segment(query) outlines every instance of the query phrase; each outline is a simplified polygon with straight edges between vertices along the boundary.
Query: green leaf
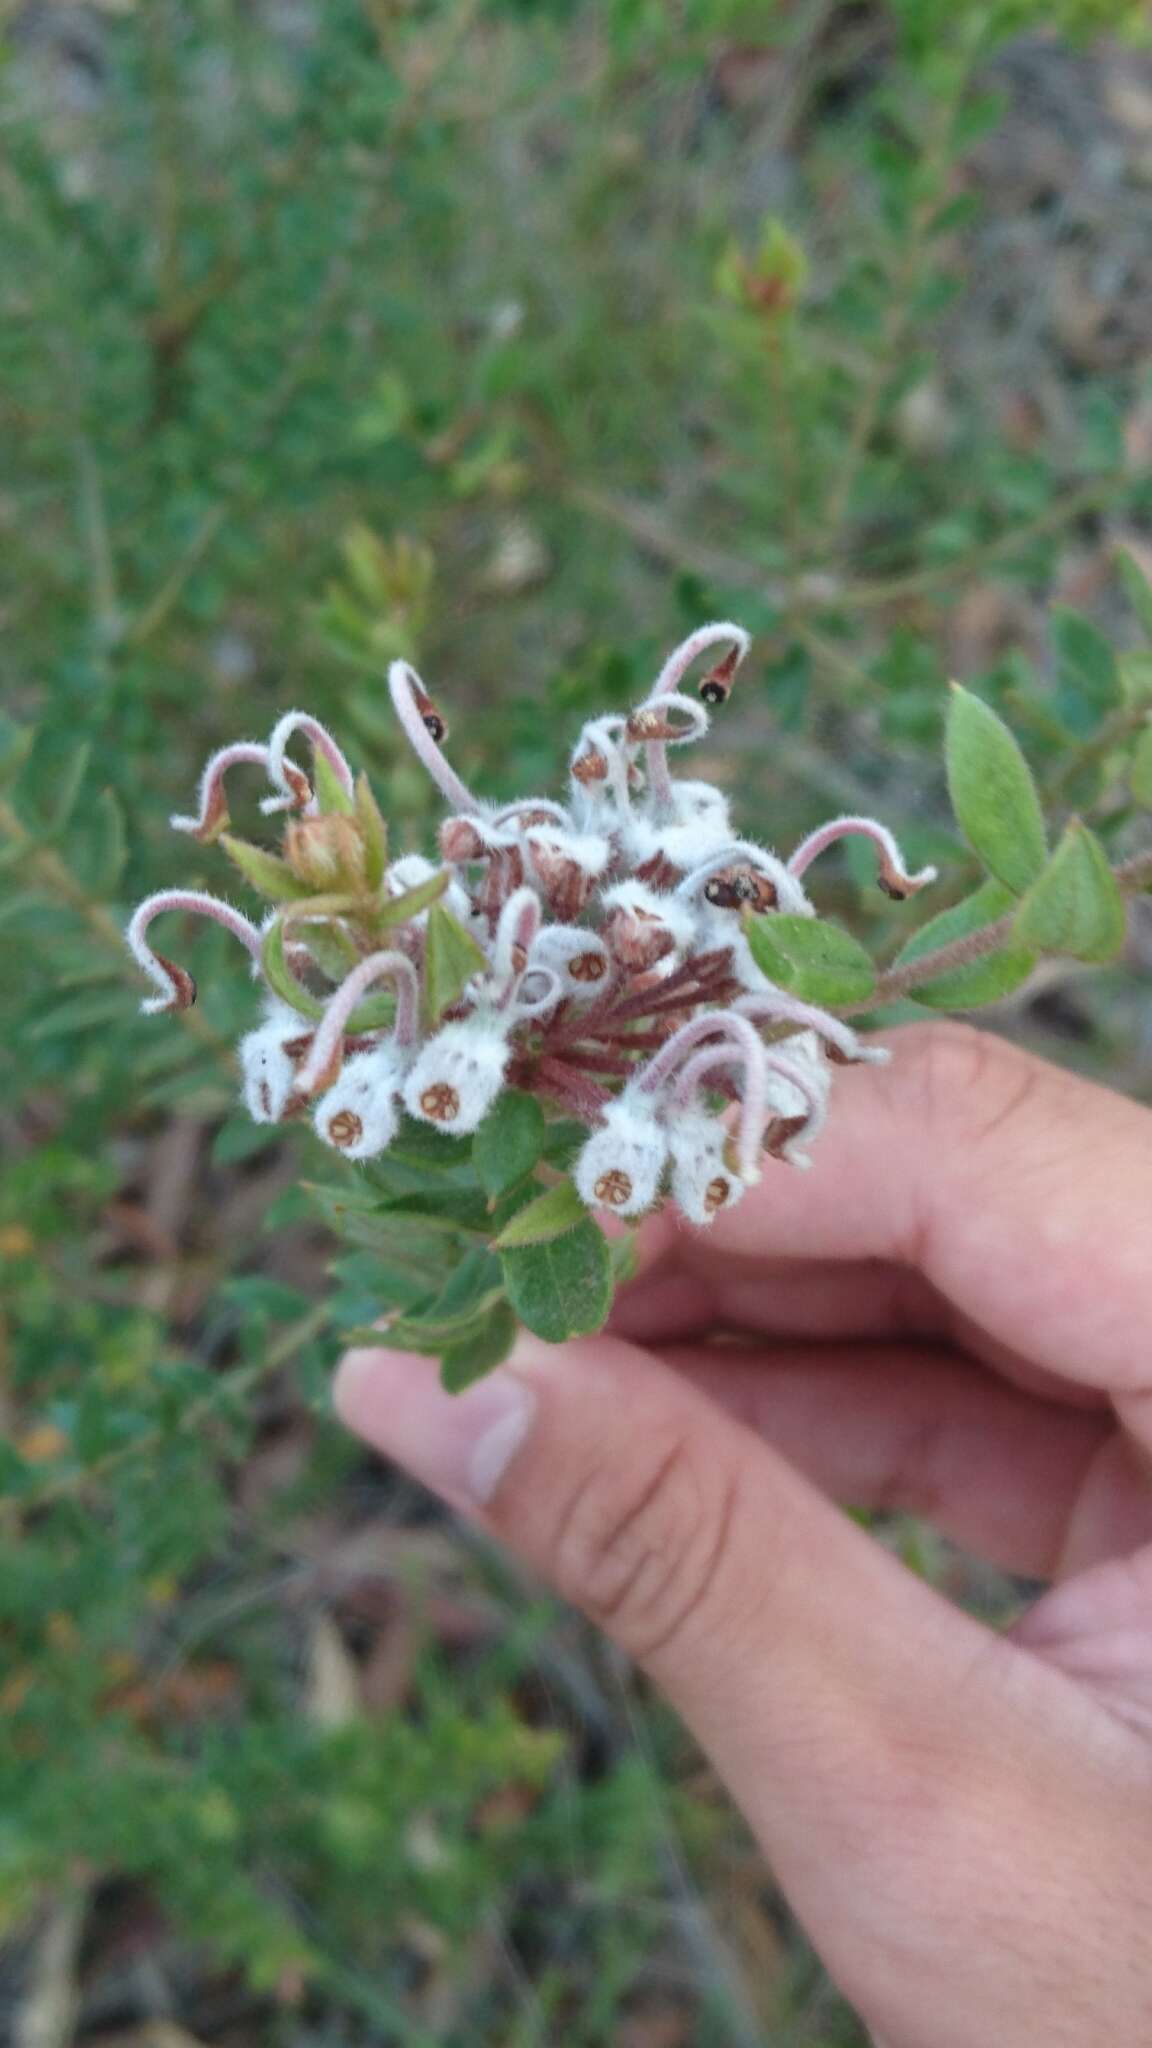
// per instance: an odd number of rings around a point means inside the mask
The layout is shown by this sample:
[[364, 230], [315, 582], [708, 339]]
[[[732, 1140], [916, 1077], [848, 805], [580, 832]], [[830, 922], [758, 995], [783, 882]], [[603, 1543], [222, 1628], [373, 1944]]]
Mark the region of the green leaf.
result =
[[120, 881], [127, 858], [127, 835], [123, 810], [119, 797], [111, 788], [104, 788], [98, 794], [90, 812], [90, 837], [85, 856], [85, 879], [92, 894], [107, 896], [114, 893]]
[[0, 712], [0, 787], [14, 780], [20, 775], [31, 752], [34, 742], [34, 731], [30, 728], [19, 725], [6, 714]]
[[383, 928], [401, 924], [408, 921], [429, 907], [437, 904], [451, 882], [451, 869], [445, 868], [396, 897], [378, 898], [374, 915], [376, 923]]
[[1141, 732], [1131, 757], [1129, 773], [1130, 788], [1134, 799], [1143, 806], [1152, 808], [1152, 724], [1148, 724]]
[[221, 833], [218, 843], [251, 886], [274, 902], [297, 901], [310, 895], [309, 886], [297, 878], [284, 860], [262, 848], [237, 839], [226, 833]]
[[547, 1243], [587, 1220], [588, 1213], [571, 1180], [565, 1180], [544, 1192], [525, 1207], [518, 1210], [494, 1241], [494, 1248], [499, 1251], [528, 1245]]
[[254, 1124], [247, 1116], [239, 1115], [225, 1122], [215, 1136], [211, 1149], [212, 1164], [223, 1166], [243, 1161], [284, 1141], [279, 1127]]
[[51, 788], [51, 801], [45, 829], [50, 836], [55, 836], [64, 831], [72, 815], [91, 761], [92, 745], [86, 741], [69, 748], [60, 765], [54, 767]]
[[[925, 983], [911, 991], [911, 999], [932, 1008], [948, 1010], [976, 1008], [1002, 999], [1024, 983], [1036, 965], [1036, 954], [1013, 938], [984, 958]], [[896, 965], [903, 965], [993, 923], [1015, 906], [1017, 899], [1002, 883], [988, 881], [962, 902], [944, 911], [914, 933], [897, 957]]]
[[1109, 641], [1089, 619], [1070, 609], [1054, 607], [1051, 618], [1057, 705], [1077, 731], [1090, 730], [1099, 717], [1113, 705], [1120, 694], [1116, 655]]
[[543, 1153], [547, 1127], [542, 1109], [537, 1099], [521, 1091], [509, 1089], [500, 1096], [479, 1127], [473, 1140], [472, 1159], [480, 1183], [491, 1198], [498, 1198], [533, 1171]]
[[447, 1392], [458, 1393], [500, 1365], [512, 1350], [517, 1331], [516, 1319], [509, 1302], [502, 1300], [495, 1304], [486, 1317], [465, 1337], [447, 1346], [441, 1356], [441, 1381]]
[[995, 877], [1021, 896], [1042, 872], [1047, 855], [1047, 838], [1039, 799], [1030, 769], [1014, 736], [992, 708], [958, 684], [953, 684], [946, 743], [948, 783], [954, 812], [968, 843]]
[[383, 879], [387, 863], [388, 838], [386, 821], [380, 811], [367, 776], [363, 772], [356, 777], [355, 794], [355, 812], [365, 852], [365, 869], [367, 885], [373, 890], [378, 889]]
[[1118, 657], [1118, 669], [1121, 687], [1125, 703], [1134, 707], [1152, 704], [1152, 652], [1142, 651], [1123, 654]]
[[398, 1345], [439, 1353], [444, 1346], [467, 1334], [471, 1325], [486, 1315], [503, 1295], [503, 1280], [499, 1261], [488, 1248], [476, 1247], [461, 1258], [437, 1294], [411, 1308], [391, 1329], [391, 1338]]
[[744, 927], [754, 961], [770, 979], [812, 1003], [865, 1006], [874, 989], [876, 976], [875, 964], [861, 945], [838, 926], [792, 913], [748, 914]]
[[263, 937], [261, 948], [261, 970], [268, 985], [277, 996], [307, 1019], [317, 1021], [323, 1016], [323, 1006], [297, 979], [288, 965], [285, 947], [285, 928], [281, 919], [275, 919]]
[[1045, 871], [1026, 896], [1016, 921], [1016, 934], [1025, 943], [1041, 951], [1093, 962], [1109, 961], [1120, 952], [1126, 939], [1127, 923], [1123, 898], [1099, 840], [1079, 819], [1071, 820]]
[[424, 970], [424, 1000], [427, 1017], [433, 1025], [459, 998], [471, 977], [487, 969], [486, 956], [476, 941], [450, 912], [438, 903], [428, 913]]
[[1144, 633], [1152, 640], [1152, 585], [1133, 555], [1121, 549], [1117, 556], [1117, 564], [1125, 595]]
[[319, 812], [352, 815], [355, 807], [353, 799], [347, 792], [335, 769], [321, 749], [317, 748], [313, 756], [312, 777]]
[[559, 1343], [577, 1334], [592, 1334], [602, 1327], [610, 1309], [613, 1291], [609, 1251], [606, 1239], [586, 1213], [582, 1221], [555, 1238], [501, 1251], [501, 1256], [509, 1299], [523, 1325], [549, 1343]]

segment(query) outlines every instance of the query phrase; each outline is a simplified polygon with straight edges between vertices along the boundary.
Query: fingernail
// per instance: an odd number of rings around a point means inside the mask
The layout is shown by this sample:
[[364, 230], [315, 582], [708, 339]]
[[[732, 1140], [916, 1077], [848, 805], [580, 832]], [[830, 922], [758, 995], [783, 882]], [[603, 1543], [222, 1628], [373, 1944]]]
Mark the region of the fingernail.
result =
[[334, 1404], [344, 1423], [434, 1491], [459, 1504], [484, 1506], [491, 1498], [530, 1426], [535, 1412], [535, 1397], [519, 1378], [500, 1368], [458, 1396], [446, 1393], [440, 1383], [436, 1361], [418, 1355], [365, 1349], [350, 1352], [343, 1360], [334, 1385]]

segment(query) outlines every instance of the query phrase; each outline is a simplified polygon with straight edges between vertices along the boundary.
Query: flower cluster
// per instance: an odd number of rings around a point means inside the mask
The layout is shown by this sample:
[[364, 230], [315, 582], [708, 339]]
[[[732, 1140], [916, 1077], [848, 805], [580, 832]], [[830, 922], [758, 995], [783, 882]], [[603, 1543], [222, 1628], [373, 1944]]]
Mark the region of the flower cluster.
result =
[[[790, 994], [760, 971], [748, 941], [749, 921], [779, 913], [814, 915], [803, 881], [815, 858], [846, 835], [861, 835], [875, 848], [880, 886], [894, 898], [919, 890], [935, 871], [910, 874], [890, 832], [869, 817], [841, 816], [810, 834], [786, 860], [734, 831], [724, 793], [703, 781], [672, 778], [669, 753], [699, 740], [728, 696], [750, 642], [738, 625], [706, 624], [677, 647], [636, 709], [589, 720], [571, 753], [566, 802], [530, 797], [498, 805], [476, 799], [445, 757], [446, 721], [408, 662], [394, 662], [388, 680], [398, 721], [449, 807], [439, 831], [439, 864], [414, 853], [390, 859], [385, 825], [364, 777], [355, 778], [331, 734], [307, 713], [287, 713], [267, 740], [224, 747], [205, 766], [195, 814], [171, 822], [203, 843], [219, 839], [244, 876], [273, 902], [260, 928], [224, 900], [190, 890], [163, 891], [140, 904], [127, 930], [128, 945], [155, 989], [145, 1011], [181, 1009], [196, 999], [190, 975], [154, 949], [147, 934], [160, 912], [185, 911], [212, 917], [244, 944], [264, 993], [263, 1018], [239, 1046], [245, 1103], [257, 1122], [275, 1122], [309, 1110], [318, 1136], [354, 1161], [378, 1157], [394, 1137], [402, 1110], [450, 1134], [473, 1132], [506, 1086], [528, 1090], [589, 1129], [573, 1173], [584, 1203], [631, 1218], [654, 1206], [666, 1185], [688, 1219], [704, 1225], [758, 1179], [763, 1155], [800, 1165], [825, 1117], [835, 1064], [883, 1058], [839, 1018]], [[280, 854], [229, 837], [225, 779], [241, 764], [260, 768], [270, 787], [262, 809], [287, 814]], [[705, 655], [712, 658], [693, 695], [682, 687]], [[303, 740], [311, 756], [306, 770], [287, 751]]]

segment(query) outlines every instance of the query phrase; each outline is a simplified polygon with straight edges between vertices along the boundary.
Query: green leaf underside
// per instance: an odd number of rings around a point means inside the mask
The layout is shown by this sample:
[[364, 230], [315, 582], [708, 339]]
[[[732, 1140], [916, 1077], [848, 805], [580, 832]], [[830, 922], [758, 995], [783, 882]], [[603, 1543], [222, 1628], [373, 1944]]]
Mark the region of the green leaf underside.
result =
[[486, 971], [488, 962], [480, 946], [452, 914], [440, 904], [435, 904], [428, 914], [424, 972], [424, 1002], [429, 1021], [435, 1022], [458, 1001], [469, 981], [477, 974]]
[[[911, 999], [928, 1007], [944, 1009], [973, 1009], [1002, 999], [1024, 984], [1036, 965], [1036, 954], [1011, 938], [993, 954], [920, 985], [911, 992]], [[1015, 906], [1017, 898], [1001, 883], [989, 880], [962, 902], [944, 911], [912, 935], [897, 957], [896, 965], [904, 965], [993, 923]]]
[[1130, 768], [1130, 787], [1134, 799], [1143, 806], [1152, 808], [1152, 725], [1148, 725], [1141, 731], [1131, 757]]
[[947, 728], [946, 754], [949, 790], [956, 818], [969, 844], [991, 873], [1017, 896], [1022, 895], [1042, 872], [1047, 855], [1047, 838], [1039, 798], [1030, 769], [1013, 734], [990, 706], [958, 685], [953, 685]]
[[865, 1006], [875, 989], [876, 969], [869, 955], [855, 939], [834, 924], [789, 913], [750, 915], [745, 921], [746, 936], [755, 962], [771, 980], [805, 1000], [820, 1004]]
[[1038, 949], [1092, 963], [1111, 960], [1123, 949], [1127, 928], [1124, 901], [1101, 844], [1080, 820], [1072, 820], [1040, 879], [1026, 896], [1016, 921], [1016, 934], [1025, 943]]
[[587, 1220], [587, 1211], [571, 1181], [566, 1180], [542, 1193], [515, 1214], [494, 1241], [495, 1248], [500, 1251], [528, 1245], [548, 1243]]
[[489, 1312], [472, 1332], [446, 1347], [441, 1356], [441, 1381], [447, 1392], [459, 1392], [501, 1364], [511, 1351], [517, 1332], [516, 1318], [509, 1303], [501, 1299]]
[[438, 1353], [450, 1343], [463, 1340], [491, 1311], [504, 1295], [502, 1274], [498, 1258], [486, 1248], [478, 1247], [465, 1255], [450, 1273], [442, 1288], [432, 1297], [413, 1306], [392, 1328], [392, 1340], [399, 1345]]
[[542, 1107], [535, 1098], [521, 1091], [509, 1089], [501, 1096], [480, 1125], [473, 1140], [472, 1158], [476, 1173], [487, 1194], [495, 1200], [533, 1171], [543, 1152], [547, 1129]]
[[574, 1335], [593, 1334], [601, 1328], [609, 1312], [613, 1291], [609, 1250], [605, 1238], [594, 1222], [585, 1215], [582, 1221], [552, 1240], [502, 1250], [501, 1255], [509, 1301], [523, 1325], [546, 1342], [559, 1343]]

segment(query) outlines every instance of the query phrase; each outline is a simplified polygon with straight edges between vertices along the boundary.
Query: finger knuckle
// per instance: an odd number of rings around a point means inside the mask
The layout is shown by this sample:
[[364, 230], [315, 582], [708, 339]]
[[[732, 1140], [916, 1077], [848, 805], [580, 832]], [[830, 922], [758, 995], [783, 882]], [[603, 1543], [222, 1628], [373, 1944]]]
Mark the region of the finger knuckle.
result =
[[668, 1433], [651, 1441], [623, 1467], [603, 1468], [589, 1475], [565, 1504], [559, 1517], [555, 1545], [555, 1580], [562, 1595], [580, 1608], [638, 1661], [646, 1662], [688, 1634], [706, 1613], [722, 1566], [731, 1515], [732, 1485], [702, 1455], [686, 1433]]
[[1024, 1052], [995, 1035], [956, 1019], [917, 1028], [908, 1036], [926, 1126], [939, 1132], [961, 1129], [970, 1146], [1001, 1130], [1028, 1102], [1043, 1070]]

